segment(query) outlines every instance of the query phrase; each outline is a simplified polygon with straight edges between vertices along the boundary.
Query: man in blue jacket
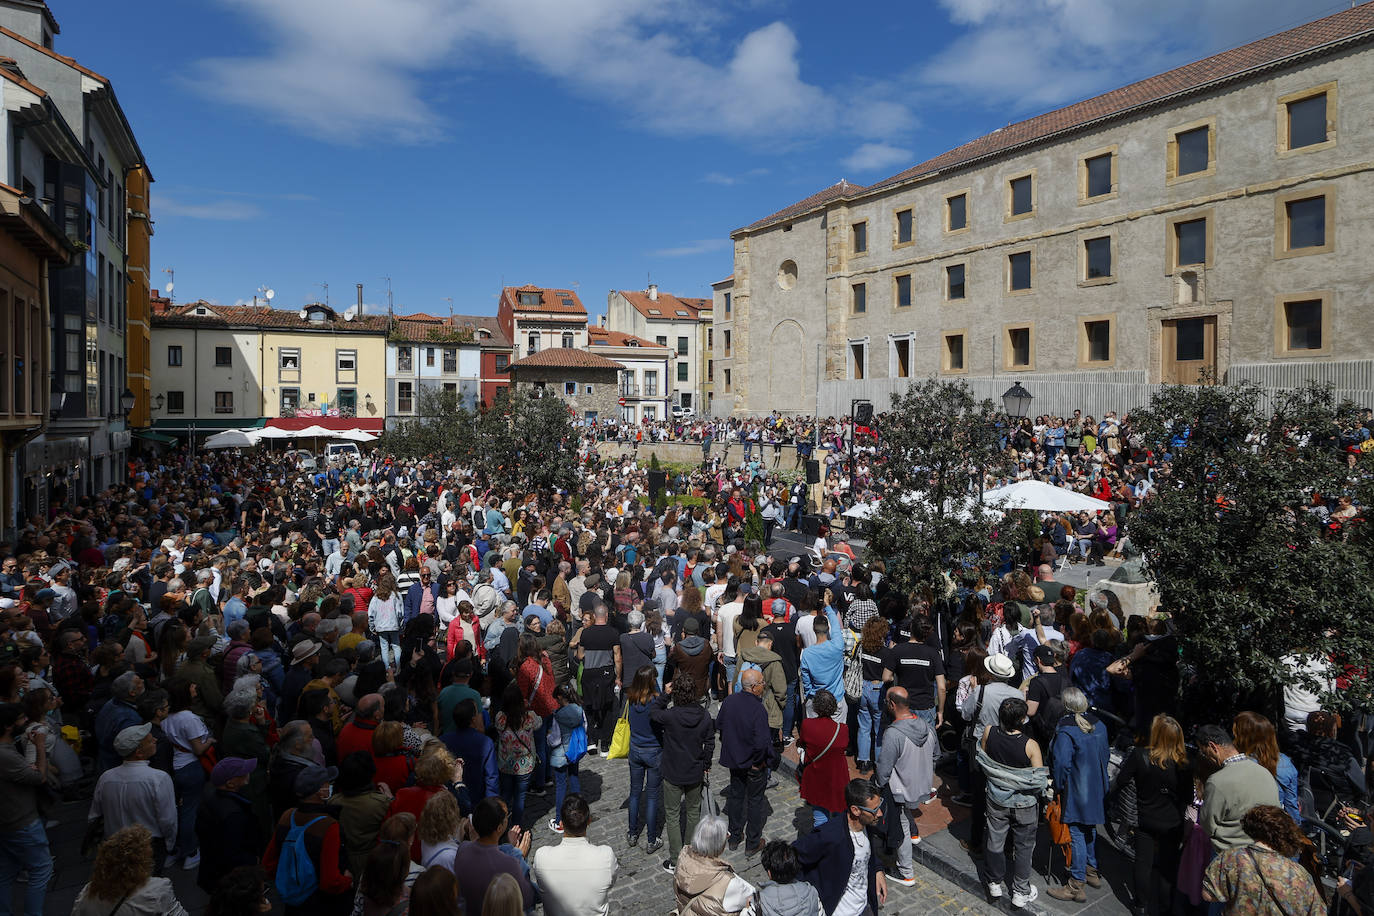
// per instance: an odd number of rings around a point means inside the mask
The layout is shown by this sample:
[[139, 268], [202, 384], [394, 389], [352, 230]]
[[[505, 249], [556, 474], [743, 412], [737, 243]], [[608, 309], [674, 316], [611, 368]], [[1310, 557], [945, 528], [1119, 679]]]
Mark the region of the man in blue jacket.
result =
[[793, 843], [805, 880], [816, 888], [826, 915], [876, 913], [887, 900], [887, 884], [880, 860], [873, 848], [867, 832], [881, 816], [881, 796], [879, 790], [868, 780], [852, 779], [845, 788], [846, 817], [833, 817], [818, 829]]
[[746, 854], [751, 855], [761, 850], [763, 828], [766, 816], [764, 804], [768, 778], [776, 753], [762, 700], [764, 683], [761, 670], [755, 668], [744, 671], [741, 677], [742, 689], [728, 696], [722, 704], [716, 720], [716, 727], [721, 736], [721, 765], [728, 768], [731, 774], [727, 795], [726, 811], [729, 822], [729, 846], [737, 849], [743, 832], [746, 840]]
[[411, 585], [404, 598], [403, 627], [422, 613], [427, 613], [435, 617], [439, 587], [427, 565], [422, 565], [419, 570], [419, 581]]
[[812, 629], [816, 638], [815, 644], [802, 650], [799, 665], [799, 674], [808, 718], [815, 715], [812, 705], [812, 699], [819, 690], [827, 690], [837, 699], [838, 709], [834, 717], [835, 721], [842, 723], [847, 721], [847, 706], [843, 681], [844, 661], [842, 633], [837, 615], [832, 608], [826, 608], [826, 616], [816, 616]]
[[453, 729], [444, 733], [440, 739], [452, 754], [464, 761], [464, 776], [463, 781], [474, 804], [484, 798], [499, 795], [499, 784], [495, 745], [482, 729], [482, 721], [477, 704], [470, 699], [464, 699], [456, 705], [453, 715]]

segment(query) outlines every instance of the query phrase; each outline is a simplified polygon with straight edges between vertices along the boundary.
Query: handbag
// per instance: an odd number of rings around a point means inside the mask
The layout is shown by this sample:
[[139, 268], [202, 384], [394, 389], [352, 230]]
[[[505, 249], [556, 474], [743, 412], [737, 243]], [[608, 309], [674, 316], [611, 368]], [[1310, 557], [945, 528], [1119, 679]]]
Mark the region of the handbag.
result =
[[629, 705], [627, 701], [623, 712], [615, 726], [611, 743], [607, 755], [607, 759], [620, 759], [628, 757], [630, 746], [630, 725], [628, 717]]
[[720, 814], [719, 802], [710, 790], [709, 775], [703, 778], [701, 786], [701, 800], [700, 811], [701, 817], [718, 817]]
[[811, 759], [819, 759], [825, 755], [833, 745], [838, 736], [840, 728], [838, 723], [832, 723], [834, 727], [834, 731], [830, 739], [820, 753], [809, 759], [804, 750], [799, 744], [798, 749], [798, 762], [797, 769], [798, 779], [802, 775], [807, 765]]
[[1057, 796], [1051, 800], [1046, 807], [1045, 814], [1049, 835], [1052, 845], [1059, 847], [1065, 856], [1066, 866], [1071, 866], [1072, 862], [1071, 835], [1068, 826], [1062, 821], [1062, 805], [1060, 800]]
[[985, 686], [978, 688], [978, 697], [974, 712], [964, 730], [961, 741], [962, 746], [967, 758], [971, 763], [976, 757], [976, 734], [975, 729], [983, 707]]

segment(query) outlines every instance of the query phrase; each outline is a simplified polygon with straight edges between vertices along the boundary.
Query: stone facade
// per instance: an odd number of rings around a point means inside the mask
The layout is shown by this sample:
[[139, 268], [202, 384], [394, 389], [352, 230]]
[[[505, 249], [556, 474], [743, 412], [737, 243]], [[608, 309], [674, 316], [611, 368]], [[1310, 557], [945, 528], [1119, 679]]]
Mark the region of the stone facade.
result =
[[578, 418], [602, 421], [618, 418], [620, 412], [618, 402], [619, 395], [618, 386], [620, 372], [618, 368], [598, 367], [594, 368], [580, 367], [524, 366], [515, 363], [512, 368], [512, 380], [517, 390], [526, 393], [541, 388], [546, 395], [560, 396]]
[[[1365, 216], [1374, 204], [1374, 3], [1004, 130], [1026, 141], [1008, 143], [996, 133], [870, 188], [843, 183], [734, 233], [734, 277], [716, 289], [715, 372], [730, 371], [730, 392], [718, 377], [716, 413], [804, 412], [847, 413], [849, 397], [885, 398], [913, 377], [966, 377], [979, 393], [995, 396], [1018, 379], [1037, 395], [1033, 411], [1081, 408], [1107, 384], [1118, 410], [1141, 404], [1159, 383], [1198, 381], [1203, 374], [1280, 386], [1309, 378], [1331, 381], [1346, 397], [1374, 401], [1374, 323], [1366, 253], [1374, 241], [1374, 225]], [[1214, 74], [1239, 56], [1262, 62], [1210, 83], [1192, 74]], [[951, 199], [963, 195], [967, 225], [951, 225]], [[1295, 140], [1304, 117], [1318, 125], [1317, 140]], [[950, 267], [962, 272], [962, 295], [952, 295]], [[1110, 105], [1132, 95], [1152, 102]], [[733, 298], [728, 314], [719, 300], [727, 290]]]

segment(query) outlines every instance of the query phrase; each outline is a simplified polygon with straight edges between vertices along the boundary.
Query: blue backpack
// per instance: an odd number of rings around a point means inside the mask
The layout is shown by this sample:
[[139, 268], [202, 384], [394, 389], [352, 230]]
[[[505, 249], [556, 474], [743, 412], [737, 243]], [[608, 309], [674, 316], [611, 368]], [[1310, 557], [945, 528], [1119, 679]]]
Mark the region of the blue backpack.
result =
[[281, 849], [275, 879], [275, 883], [279, 896], [286, 905], [299, 906], [308, 900], [318, 888], [318, 877], [314, 864], [309, 855], [306, 843], [306, 831], [313, 825], [324, 818], [323, 814], [302, 825], [296, 825], [293, 821]]
[[566, 759], [569, 764], [575, 764], [584, 757], [588, 749], [587, 734], [585, 724], [579, 724], [569, 735], [568, 744], [565, 754]]

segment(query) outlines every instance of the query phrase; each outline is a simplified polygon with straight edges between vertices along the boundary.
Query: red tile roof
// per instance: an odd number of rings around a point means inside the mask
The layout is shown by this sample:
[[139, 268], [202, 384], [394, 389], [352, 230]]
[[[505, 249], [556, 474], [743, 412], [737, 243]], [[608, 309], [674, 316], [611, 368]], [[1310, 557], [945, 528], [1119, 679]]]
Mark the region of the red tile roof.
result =
[[[538, 312], [565, 315], [587, 315], [586, 310], [575, 291], [563, 289], [543, 288], [531, 285], [527, 285], [520, 287], [504, 287], [501, 296], [503, 305], [508, 303], [515, 311], [523, 313]], [[540, 294], [540, 303], [536, 305], [520, 304], [519, 293], [536, 293]]]
[[475, 329], [481, 329], [488, 332], [489, 336], [477, 337], [478, 341], [485, 347], [510, 348], [511, 342], [500, 326], [498, 316], [453, 315], [451, 320], [455, 327], [465, 327], [470, 325]]
[[471, 330], [460, 325], [455, 328], [448, 325], [447, 320], [421, 321], [413, 320], [413, 316], [406, 316], [397, 319], [391, 336], [409, 341], [445, 345], [457, 345], [476, 342], [475, 336], [465, 340], [447, 340], [442, 337], [455, 331], [462, 332]]
[[[657, 292], [657, 299], [650, 299], [647, 291], [618, 290], [618, 293], [648, 320], [701, 320], [700, 312], [712, 310], [712, 299], [680, 297], [661, 291]], [[687, 311], [687, 315], [678, 315], [678, 310]]]
[[[260, 306], [225, 306], [201, 300], [173, 306], [164, 312], [154, 312], [152, 318], [154, 325], [253, 328], [291, 330], [329, 330], [335, 332], [374, 333], [386, 334], [389, 319], [385, 316], [357, 316], [351, 321], [345, 321], [341, 315], [318, 303], [309, 305], [305, 309], [325, 309], [328, 316], [324, 322], [313, 322], [306, 318], [301, 318], [299, 312]], [[210, 313], [205, 315], [193, 314], [197, 307], [204, 307]]]
[[1195, 92], [1337, 43], [1374, 38], [1374, 2], [1370, 2], [1212, 56], [987, 134], [866, 188], [840, 183], [736, 231], [747, 231], [806, 212], [837, 199], [858, 197], [864, 192], [886, 188], [965, 165], [1110, 118], [1123, 116], [1190, 92]]
[[46, 98], [48, 94], [41, 88], [26, 79], [18, 68], [13, 58], [0, 56], [0, 77], [12, 82], [37, 96], [41, 99]]
[[600, 327], [592, 327], [588, 329], [589, 345], [596, 346], [631, 347], [668, 351], [668, 347], [635, 335]]
[[548, 348], [511, 363], [509, 369], [530, 368], [597, 369], [624, 369], [621, 364], [585, 350], [566, 348]]

